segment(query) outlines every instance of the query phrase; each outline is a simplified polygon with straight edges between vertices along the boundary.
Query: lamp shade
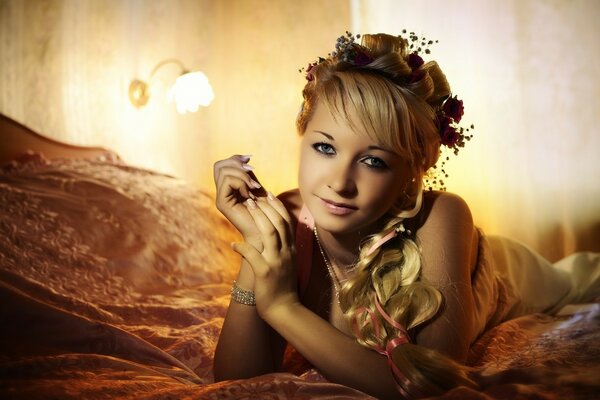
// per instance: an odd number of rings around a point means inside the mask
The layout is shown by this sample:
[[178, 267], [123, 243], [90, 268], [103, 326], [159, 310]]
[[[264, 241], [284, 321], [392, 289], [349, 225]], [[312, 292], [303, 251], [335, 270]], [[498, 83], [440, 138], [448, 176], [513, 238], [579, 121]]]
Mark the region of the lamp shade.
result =
[[168, 97], [169, 101], [174, 101], [177, 109], [179, 113], [183, 114], [187, 112], [194, 112], [198, 110], [199, 106], [208, 106], [214, 98], [214, 92], [205, 74], [201, 72], [197, 71], [183, 74], [177, 78], [174, 84], [168, 92]]

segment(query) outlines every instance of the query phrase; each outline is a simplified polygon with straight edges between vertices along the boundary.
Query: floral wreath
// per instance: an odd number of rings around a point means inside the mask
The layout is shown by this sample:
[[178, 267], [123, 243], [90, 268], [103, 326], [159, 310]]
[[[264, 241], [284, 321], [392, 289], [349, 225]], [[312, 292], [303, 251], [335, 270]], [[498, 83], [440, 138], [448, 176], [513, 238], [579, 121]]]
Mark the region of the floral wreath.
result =
[[[459, 151], [473, 136], [469, 133], [474, 127], [473, 123], [467, 128], [458, 125], [464, 114], [463, 101], [456, 96], [450, 95], [435, 109], [439, 135], [441, 144], [457, 155]], [[335, 59], [339, 62], [347, 63], [349, 67], [368, 67], [375, 59], [367, 48], [354, 41], [361, 38], [360, 34], [354, 35], [347, 31], [336, 40], [335, 51], [329, 53], [328, 57]], [[431, 52], [429, 46], [438, 42], [417, 36], [414, 32], [408, 32], [409, 53], [406, 57], [406, 62], [412, 71], [408, 76], [396, 77], [391, 78], [394, 82], [402, 86], [417, 82], [426, 76], [426, 71], [420, 67], [425, 64], [421, 54], [429, 55]], [[446, 191], [446, 189], [442, 176], [447, 179], [448, 175], [443, 167], [449, 158], [446, 154], [438, 169], [437, 163], [425, 176], [425, 186], [430, 190], [437, 189]], [[314, 81], [313, 68], [327, 60], [320, 56], [315, 62], [309, 63], [307, 67], [299, 70], [305, 73], [306, 81]], [[404, 28], [401, 33], [408, 34]]]

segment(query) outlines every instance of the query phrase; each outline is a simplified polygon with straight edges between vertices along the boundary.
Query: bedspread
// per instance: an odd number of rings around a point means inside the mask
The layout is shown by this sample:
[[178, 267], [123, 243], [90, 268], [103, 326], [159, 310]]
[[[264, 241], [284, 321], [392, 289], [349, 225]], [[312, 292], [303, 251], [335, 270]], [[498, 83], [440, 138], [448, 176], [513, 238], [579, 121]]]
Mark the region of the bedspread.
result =
[[[284, 371], [249, 379], [214, 383], [212, 372], [213, 353], [229, 300], [229, 289], [240, 260], [228, 244], [240, 238], [231, 225], [218, 214], [211, 196], [173, 177], [125, 165], [112, 157], [89, 160], [46, 160], [38, 154], [0, 168], [0, 398], [116, 398], [299, 399], [322, 398], [357, 399], [372, 398], [349, 387], [330, 383], [292, 351], [287, 354]], [[470, 351], [469, 363], [482, 375], [482, 391], [458, 387], [438, 399], [590, 399], [599, 397], [600, 355], [600, 302], [567, 307], [555, 316], [536, 314], [505, 322], [481, 336]]]

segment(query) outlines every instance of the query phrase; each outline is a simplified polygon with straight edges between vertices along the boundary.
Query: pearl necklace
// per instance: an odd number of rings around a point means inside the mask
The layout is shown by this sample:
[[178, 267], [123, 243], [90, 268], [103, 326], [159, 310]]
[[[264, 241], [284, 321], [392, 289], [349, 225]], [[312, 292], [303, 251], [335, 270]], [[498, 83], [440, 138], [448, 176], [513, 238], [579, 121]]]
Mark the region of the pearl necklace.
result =
[[334, 289], [337, 301], [339, 304], [339, 294], [341, 286], [341, 282], [337, 274], [330, 263], [321, 244], [320, 240], [318, 235], [316, 225], [313, 229], [314, 234], [316, 238], [317, 244], [326, 266], [331, 280], [334, 286]]

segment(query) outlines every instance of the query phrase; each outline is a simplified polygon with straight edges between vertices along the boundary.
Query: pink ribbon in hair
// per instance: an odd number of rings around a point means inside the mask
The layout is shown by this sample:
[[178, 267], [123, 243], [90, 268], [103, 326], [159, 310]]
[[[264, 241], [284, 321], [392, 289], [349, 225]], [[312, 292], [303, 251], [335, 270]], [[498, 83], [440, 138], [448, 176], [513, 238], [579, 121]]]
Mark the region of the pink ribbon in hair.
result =
[[[376, 295], [373, 295], [375, 306], [380, 315], [393, 327], [399, 331], [399, 334], [393, 339], [388, 342], [385, 349], [379, 346], [374, 349], [379, 353], [390, 357], [393, 350], [400, 345], [410, 342], [410, 337], [407, 331], [402, 324], [392, 319], [383, 308], [378, 300]], [[380, 337], [381, 325], [372, 310], [366, 307], [361, 307], [356, 312], [356, 314], [367, 313], [374, 331], [376, 337]], [[358, 326], [357, 320], [355, 317], [352, 327], [356, 337], [360, 340], [364, 339]]]
[[407, 231], [402, 223], [395, 228], [389, 232], [384, 236], [375, 242], [369, 249], [367, 253], [367, 256], [371, 255], [376, 249], [384, 245], [385, 243], [394, 238], [399, 234], [397, 233], [403, 233]]
[[[425, 396], [419, 390], [404, 374], [394, 363], [392, 357], [392, 353], [396, 347], [410, 342], [410, 337], [404, 326], [391, 318], [383, 308], [375, 294], [373, 294], [373, 301], [378, 312], [388, 323], [399, 331], [397, 336], [387, 342], [385, 349], [379, 345], [373, 349], [387, 358], [389, 366], [391, 370], [398, 390], [403, 397], [407, 399], [417, 398]], [[357, 315], [363, 313], [367, 313], [376, 336], [379, 337], [381, 330], [381, 325], [373, 311], [366, 307], [361, 307], [356, 311]], [[355, 317], [352, 327], [357, 338], [363, 339]]]
[[[378, 300], [377, 295], [373, 294], [374, 302], [377, 310], [380, 314], [388, 323], [399, 331], [398, 335], [387, 342], [385, 350], [381, 348], [375, 350], [387, 357], [389, 367], [392, 371], [394, 378], [396, 382], [396, 386], [401, 395], [407, 399], [425, 397], [422, 393], [404, 374], [396, 365], [393, 361], [392, 357], [392, 353], [396, 347], [403, 345], [410, 342], [410, 337], [405, 327], [401, 324], [390, 317]], [[374, 317], [369, 309], [367, 310], [373, 321]], [[377, 325], [376, 332], [379, 331], [378, 326]]]
[[374, 295], [374, 300], [377, 310], [381, 315], [390, 325], [399, 330], [402, 334], [408, 338], [409, 338], [407, 341], [411, 341], [409, 335], [405, 327], [398, 322], [391, 318], [383, 308], [378, 299], [376, 295]]

